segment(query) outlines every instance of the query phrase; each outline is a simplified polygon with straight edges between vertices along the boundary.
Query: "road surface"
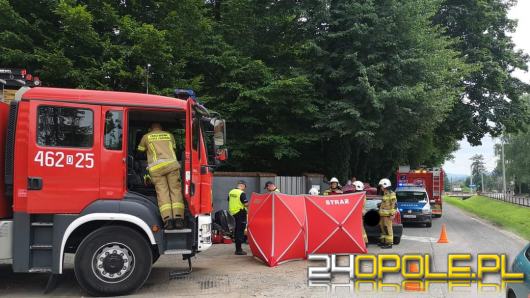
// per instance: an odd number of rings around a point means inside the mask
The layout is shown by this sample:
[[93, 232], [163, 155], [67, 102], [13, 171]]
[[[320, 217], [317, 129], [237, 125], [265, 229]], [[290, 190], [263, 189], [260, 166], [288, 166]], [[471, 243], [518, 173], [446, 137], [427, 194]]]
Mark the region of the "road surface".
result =
[[[233, 256], [233, 245], [217, 245], [193, 259], [194, 269], [191, 275], [177, 279], [169, 279], [169, 271], [178, 266], [184, 267], [185, 263], [174, 256], [162, 256], [153, 269], [150, 277], [142, 289], [129, 297], [167, 297], [184, 296], [229, 297], [267, 296], [271, 297], [344, 296], [352, 297], [349, 287], [337, 287], [334, 291], [324, 287], [309, 287], [307, 279], [308, 261], [293, 261], [271, 269], [251, 257]], [[429, 254], [434, 257], [434, 270], [445, 272], [447, 264], [446, 257], [448, 253], [470, 253], [474, 255], [481, 253], [507, 253], [510, 263], [527, 241], [505, 231], [501, 230], [446, 203], [443, 218], [434, 220], [432, 228], [418, 227], [405, 227], [402, 242], [391, 250], [382, 250], [373, 244], [368, 247], [369, 253], [414, 253]], [[0, 264], [0, 296], [13, 297], [36, 297], [41, 295], [47, 280], [47, 276], [35, 274], [12, 274], [10, 265]], [[402, 292], [399, 296], [412, 297], [474, 297], [478, 296], [495, 297], [505, 297], [504, 291], [495, 292], [486, 287], [479, 293], [475, 284], [468, 287], [457, 287], [449, 292], [447, 284], [432, 284], [428, 293]], [[61, 278], [57, 287], [49, 296], [58, 297], [77, 297], [85, 295], [77, 285], [71, 263], [72, 258], [68, 256], [65, 273]], [[353, 294], [365, 297], [396, 297], [395, 293], [385, 291], [369, 292]], [[446, 224], [449, 244], [437, 244], [442, 222]], [[322, 266], [318, 262], [310, 266]], [[335, 282], [347, 282], [346, 278]]]

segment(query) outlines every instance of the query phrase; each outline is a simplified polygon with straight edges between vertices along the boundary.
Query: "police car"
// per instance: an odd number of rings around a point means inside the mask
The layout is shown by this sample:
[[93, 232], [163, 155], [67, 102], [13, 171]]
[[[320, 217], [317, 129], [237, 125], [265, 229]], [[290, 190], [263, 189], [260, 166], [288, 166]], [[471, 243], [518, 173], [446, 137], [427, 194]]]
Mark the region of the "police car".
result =
[[396, 188], [397, 206], [401, 214], [402, 222], [405, 223], [417, 223], [424, 224], [428, 227], [432, 227], [432, 212], [427, 191], [423, 186], [407, 184], [398, 184], [398, 187]]

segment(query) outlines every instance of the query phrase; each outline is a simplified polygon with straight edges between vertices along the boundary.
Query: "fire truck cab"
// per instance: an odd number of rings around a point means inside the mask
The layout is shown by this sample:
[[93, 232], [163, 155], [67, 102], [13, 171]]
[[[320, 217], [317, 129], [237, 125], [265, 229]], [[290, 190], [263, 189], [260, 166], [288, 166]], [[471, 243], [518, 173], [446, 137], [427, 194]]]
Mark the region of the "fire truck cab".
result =
[[[19, 90], [11, 104], [0, 103], [0, 154], [6, 158], [0, 161], [0, 244], [0, 260], [11, 260], [13, 272], [63, 273], [64, 253], [75, 253], [74, 269], [79, 285], [91, 295], [119, 295], [132, 292], [141, 287], [150, 274], [152, 264], [163, 254], [181, 255], [188, 260], [197, 253], [211, 247], [212, 171], [218, 163], [226, 158], [224, 121], [215, 117], [196, 100], [193, 91], [179, 90], [175, 98], [153, 95], [121, 92], [50, 88], [24, 88]], [[182, 189], [186, 207], [185, 215], [186, 229], [164, 231], [158, 207], [154, 188], [143, 181], [147, 165], [145, 156], [137, 152], [138, 144], [152, 122], [160, 122], [164, 129], [174, 134], [177, 145], [177, 158], [181, 165]]]

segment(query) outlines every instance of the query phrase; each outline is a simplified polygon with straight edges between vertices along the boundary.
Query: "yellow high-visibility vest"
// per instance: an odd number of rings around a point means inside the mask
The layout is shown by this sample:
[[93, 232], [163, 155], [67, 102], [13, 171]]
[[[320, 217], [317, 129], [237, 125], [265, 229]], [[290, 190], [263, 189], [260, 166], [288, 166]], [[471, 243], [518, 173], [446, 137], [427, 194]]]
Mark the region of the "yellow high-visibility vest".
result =
[[232, 190], [229, 193], [229, 214], [234, 215], [245, 208], [244, 204], [242, 203], [240, 198], [243, 191], [237, 188]]

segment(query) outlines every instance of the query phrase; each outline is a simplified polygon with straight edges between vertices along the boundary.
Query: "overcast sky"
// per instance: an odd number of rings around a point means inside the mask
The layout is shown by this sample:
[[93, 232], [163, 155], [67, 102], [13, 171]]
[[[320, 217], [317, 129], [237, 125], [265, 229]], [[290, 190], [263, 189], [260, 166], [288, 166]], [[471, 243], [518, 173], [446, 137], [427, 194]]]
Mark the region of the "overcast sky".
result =
[[[496, 158], [494, 154], [494, 144], [499, 140], [495, 140], [488, 136], [482, 139], [482, 146], [472, 147], [466, 140], [460, 141], [460, 150], [454, 153], [455, 158], [451, 161], [447, 161], [443, 166], [447, 173], [456, 174], [469, 174], [471, 162], [470, 157], [476, 154], [480, 154], [484, 155], [487, 169], [490, 171], [494, 169], [496, 164]], [[517, 5], [510, 11], [510, 17], [518, 20], [518, 25], [517, 30], [513, 35], [513, 40], [517, 49], [520, 49], [530, 54], [530, 0], [519, 0]], [[519, 72], [514, 75], [528, 83], [530, 83], [530, 73], [526, 72]]]

